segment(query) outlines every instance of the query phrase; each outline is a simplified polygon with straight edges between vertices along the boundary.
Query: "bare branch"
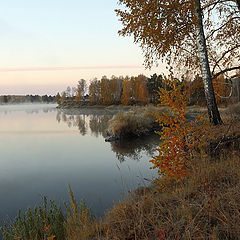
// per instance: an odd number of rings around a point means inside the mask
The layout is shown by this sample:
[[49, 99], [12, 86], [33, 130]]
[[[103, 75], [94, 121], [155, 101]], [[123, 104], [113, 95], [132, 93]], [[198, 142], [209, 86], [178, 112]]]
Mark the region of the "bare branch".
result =
[[240, 44], [238, 45], [237, 45], [233, 47], [225, 52], [223, 54], [216, 62], [213, 68], [212, 73], [213, 74], [215, 69], [218, 65], [219, 63], [226, 55], [227, 54], [234, 50], [238, 48], [240, 48]]
[[218, 28], [213, 30], [206, 38], [206, 40], [213, 36], [214, 33], [217, 32], [223, 28], [227, 25], [232, 21], [236, 19], [239, 19], [240, 21], [240, 17], [236, 17], [238, 16], [234, 17], [230, 19]]
[[212, 80], [216, 78], [222, 74], [227, 73], [225, 72], [230, 72], [231, 71], [240, 69], [240, 66], [235, 66], [237, 67], [228, 68], [223, 70], [212, 76]]

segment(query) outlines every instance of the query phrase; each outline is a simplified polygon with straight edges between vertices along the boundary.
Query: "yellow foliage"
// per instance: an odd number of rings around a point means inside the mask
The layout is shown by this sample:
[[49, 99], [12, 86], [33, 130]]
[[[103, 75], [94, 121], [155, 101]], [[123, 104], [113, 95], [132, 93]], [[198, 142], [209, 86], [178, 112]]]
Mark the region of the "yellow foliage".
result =
[[61, 97], [59, 93], [59, 91], [56, 96], [56, 101], [59, 105], [61, 101]]
[[201, 125], [204, 121], [203, 117], [199, 116], [193, 121], [187, 121], [186, 116], [187, 97], [185, 93], [183, 92], [184, 86], [176, 80], [172, 79], [169, 81], [165, 80], [166, 88], [160, 88], [158, 92], [160, 102], [159, 106], [164, 106], [168, 109], [160, 114], [156, 114], [157, 120], [162, 130], [156, 133], [160, 135], [161, 141], [157, 150], [159, 154], [149, 161], [154, 164], [153, 168], [158, 170], [159, 177], [156, 181], [160, 184], [162, 180], [179, 180], [185, 177], [189, 174], [191, 160], [194, 154], [200, 151], [199, 146], [201, 143]]
[[123, 87], [121, 101], [123, 105], [129, 105], [131, 103], [133, 88], [133, 81], [132, 81], [129, 79], [125, 79], [123, 82], [122, 89]]

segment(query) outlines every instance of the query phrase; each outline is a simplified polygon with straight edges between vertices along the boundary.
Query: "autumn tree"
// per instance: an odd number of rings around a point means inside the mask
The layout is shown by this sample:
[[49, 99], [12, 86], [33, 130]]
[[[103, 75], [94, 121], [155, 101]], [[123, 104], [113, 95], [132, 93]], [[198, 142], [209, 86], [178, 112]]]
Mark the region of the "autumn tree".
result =
[[65, 90], [62, 94], [62, 101], [65, 101], [67, 97], [66, 94]]
[[79, 101], [83, 99], [85, 92], [86, 94], [87, 86], [86, 81], [84, 79], [80, 79], [78, 82], [77, 89], [76, 99], [75, 97], [76, 101]]
[[[240, 56], [239, 52], [240, 46], [239, 42], [240, 40], [240, 27], [239, 29], [240, 21], [239, 22], [240, 13], [236, 0], [201, 0], [204, 31], [206, 38], [206, 44], [208, 55], [209, 63], [213, 79], [222, 74], [223, 73], [229, 78], [234, 75], [234, 71], [240, 68], [239, 61]], [[199, 72], [199, 61], [197, 52], [198, 52], [195, 29], [193, 28], [186, 37], [177, 48], [171, 49], [171, 55], [166, 57], [169, 63], [173, 66], [177, 67], [178, 72], [185, 73], [191, 71], [194, 76]]]
[[156, 120], [159, 124], [161, 130], [156, 132], [162, 141], [160, 141], [159, 146], [156, 150], [157, 154], [149, 161], [153, 163], [153, 168], [158, 170], [158, 177], [156, 181], [161, 189], [169, 181], [175, 180], [176, 181], [183, 179], [191, 173], [192, 163], [192, 159], [198, 155], [206, 142], [206, 132], [202, 126], [208, 126], [204, 116], [197, 115], [193, 121], [188, 121], [186, 116], [188, 99], [186, 92], [185, 83], [181, 83], [178, 79], [171, 77], [171, 79], [163, 79], [165, 86], [159, 89], [158, 93], [159, 95], [159, 102], [158, 106], [164, 106], [166, 111], [156, 114]]
[[146, 77], [143, 75], [138, 75], [138, 76], [134, 78], [133, 96], [135, 103], [141, 104], [142, 105], [146, 105], [149, 101], [149, 94], [147, 88], [147, 77]]
[[113, 75], [110, 79], [110, 86], [113, 97], [113, 103], [115, 104], [119, 104], [121, 101], [122, 87], [123, 77], [117, 77]]
[[122, 90], [121, 103], [124, 105], [130, 105], [132, 103], [133, 99], [133, 95], [134, 81], [134, 77], [128, 78], [130, 77], [125, 77], [125, 79], [123, 81], [122, 86]]
[[91, 103], [95, 104], [100, 102], [100, 81], [95, 78], [96, 79], [94, 79], [90, 82], [89, 91], [89, 99]]
[[101, 79], [100, 84], [100, 95], [101, 103], [106, 104], [112, 104], [113, 102], [113, 92], [111, 90], [110, 84], [110, 80], [105, 76], [104, 75]]
[[156, 92], [160, 89], [159, 88], [163, 87], [163, 76], [161, 75], [158, 76], [156, 73], [154, 74], [149, 78], [148, 77], [147, 88], [150, 95], [150, 99], [151, 103], [152, 103], [156, 104], [157, 102], [158, 93]]
[[56, 96], [56, 101], [59, 105], [61, 101], [61, 97], [59, 93], [59, 91]]
[[[203, 1], [203, 7], [207, 17], [205, 22], [206, 30], [206, 37], [208, 45], [209, 56], [213, 78], [217, 78], [219, 76], [223, 74], [227, 75], [228, 77], [232, 77], [235, 70], [240, 69], [240, 56], [239, 52], [240, 48], [240, 13], [239, 0], [210, 0], [208, 1]], [[211, 13], [215, 15], [211, 18]]]
[[[222, 3], [232, 2], [233, 6], [227, 9], [233, 13], [237, 6], [237, 1], [222, 1], [214, 0], [210, 1], [190, 0], [173, 0], [175, 1], [159, 0], [144, 1], [138, 0], [121, 0], [118, 2], [126, 7], [124, 10], [116, 10], [124, 27], [119, 33], [124, 36], [133, 35], [136, 43], [140, 44], [145, 54], [145, 63], [150, 68], [156, 59], [164, 58], [169, 63], [182, 59], [178, 62], [184, 63], [189, 67], [197, 65], [201, 70], [210, 121], [215, 124], [221, 123], [221, 119], [217, 107], [213, 89], [209, 59], [207, 52], [207, 45], [205, 36], [203, 18], [207, 20], [208, 26], [207, 33], [210, 33], [210, 30], [214, 31], [212, 25], [218, 33], [223, 27], [219, 29], [212, 23], [212, 15], [217, 11], [222, 19], [226, 19], [227, 14], [220, 14], [225, 9]], [[221, 51], [226, 50], [229, 54], [230, 50], [224, 49], [224, 42], [219, 39], [218, 44], [222, 44]], [[215, 38], [210, 41], [217, 43], [215, 32], [211, 35]], [[223, 70], [224, 72], [236, 69], [236, 67]], [[232, 34], [228, 34], [228, 40]], [[211, 6], [207, 3], [212, 2]], [[237, 32], [240, 30], [236, 28]], [[236, 51], [237, 45], [234, 49]], [[229, 33], [231, 31], [229, 27]]]

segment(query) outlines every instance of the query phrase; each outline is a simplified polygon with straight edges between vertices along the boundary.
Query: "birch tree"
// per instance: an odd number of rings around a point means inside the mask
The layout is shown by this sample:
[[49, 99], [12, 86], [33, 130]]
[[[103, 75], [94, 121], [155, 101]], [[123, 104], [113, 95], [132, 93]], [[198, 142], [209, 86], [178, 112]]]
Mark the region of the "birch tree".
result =
[[[123, 29], [119, 31], [119, 35], [126, 36], [133, 35], [135, 43], [139, 43], [145, 54], [145, 63], [147, 67], [151, 67], [158, 59], [163, 59], [170, 63], [178, 61], [188, 67], [200, 67], [201, 72], [204, 85], [205, 92], [210, 122], [216, 125], [222, 123], [217, 107], [212, 84], [212, 79], [209, 61], [209, 58], [204, 29], [203, 20], [203, 9], [208, 12], [209, 16], [214, 12], [216, 6], [225, 1], [214, 0], [209, 1], [203, 0], [201, 3], [200, 0], [175, 0], [171, 1], [163, 0], [149, 0], [145, 1], [139, 0], [119, 0], [120, 5], [125, 7], [116, 11], [123, 25]], [[209, 26], [208, 33], [212, 32], [211, 31], [212, 18], [208, 17], [208, 22]], [[232, 1], [234, 10], [239, 0]], [[211, 39], [216, 38], [216, 34], [214, 32]], [[219, 39], [219, 43], [224, 44]], [[209, 6], [210, 2], [214, 5]], [[220, 13], [223, 11], [219, 8]], [[226, 17], [226, 14], [221, 17]]]
[[219, 112], [217, 106], [213, 88], [213, 86], [210, 69], [208, 58], [206, 42], [203, 26], [202, 11], [201, 4], [200, 0], [195, 0], [194, 13], [195, 16], [197, 21], [196, 22], [195, 26], [197, 47], [198, 51], [199, 59], [199, 63], [202, 75], [202, 79], [204, 84], [205, 95], [206, 99], [209, 118], [211, 123], [215, 125], [222, 123]]

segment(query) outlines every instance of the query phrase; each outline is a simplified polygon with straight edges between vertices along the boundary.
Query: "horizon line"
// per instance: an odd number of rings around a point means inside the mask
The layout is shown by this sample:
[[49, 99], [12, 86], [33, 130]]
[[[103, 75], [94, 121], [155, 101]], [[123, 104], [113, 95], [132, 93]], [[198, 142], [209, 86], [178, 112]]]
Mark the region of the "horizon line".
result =
[[74, 70], [78, 70], [97, 69], [121, 69], [128, 68], [126, 69], [135, 68], [141, 68], [144, 66], [136, 65], [109, 65], [105, 66], [73, 66], [67, 67], [63, 66], [51, 67], [36, 67], [18, 68], [0, 68], [0, 72], [21, 72], [38, 71], [63, 71]]

